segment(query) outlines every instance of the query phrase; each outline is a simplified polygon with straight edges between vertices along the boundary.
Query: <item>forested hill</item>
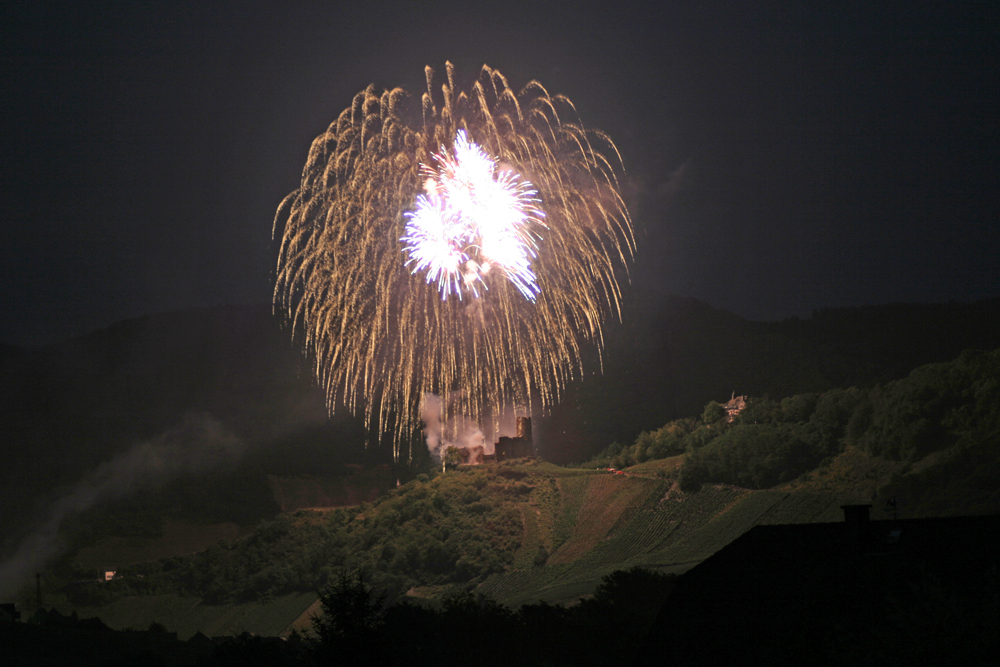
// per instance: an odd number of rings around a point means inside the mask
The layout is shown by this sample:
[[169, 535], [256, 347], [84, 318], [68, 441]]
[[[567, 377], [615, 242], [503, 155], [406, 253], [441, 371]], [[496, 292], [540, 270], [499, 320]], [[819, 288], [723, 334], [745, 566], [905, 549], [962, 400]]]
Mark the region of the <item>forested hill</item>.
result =
[[[7, 491], [0, 527], [23, 521], [74, 484], [81, 475], [145, 440], [173, 430], [191, 414], [208, 416], [248, 447], [242, 479], [262, 482], [264, 475], [324, 474], [351, 460], [379, 461], [386, 451], [364, 447], [364, 435], [355, 421], [343, 416], [328, 422], [323, 398], [308, 367], [266, 305], [187, 310], [133, 319], [61, 344], [37, 348], [0, 347], [0, 424], [5, 440], [0, 482]], [[1000, 299], [964, 304], [871, 307], [823, 311], [808, 319], [772, 323], [752, 322], [694, 300], [633, 290], [624, 302], [621, 322], [606, 325], [603, 364], [592, 349], [586, 359], [585, 380], [566, 389], [564, 402], [535, 426], [541, 455], [558, 462], [586, 460], [613, 441], [631, 443], [638, 434], [675, 419], [700, 413], [707, 401], [727, 399], [732, 394], [783, 396], [852, 385], [862, 386], [904, 375], [916, 365], [950, 359], [967, 347], [990, 349], [1000, 346]]]
[[[203, 552], [131, 559], [109, 585], [90, 580], [80, 555], [63, 560], [48, 577], [61, 583], [66, 604], [120, 627], [157, 622], [189, 633], [231, 620], [234, 610], [267, 609], [269, 633], [286, 632], [307, 610], [307, 593], [335, 582], [344, 570], [370, 573], [372, 583], [393, 598], [447, 598], [450, 593], [476, 591], [512, 607], [536, 601], [567, 602], [593, 592], [598, 581], [616, 571], [637, 566], [678, 574], [707, 558], [755, 525], [840, 522], [842, 505], [871, 504], [878, 519], [997, 512], [998, 379], [1000, 348], [988, 352], [966, 351], [950, 362], [919, 366], [904, 378], [868, 388], [841, 388], [774, 399], [753, 396], [732, 422], [718, 403], [710, 402], [698, 417], [689, 416], [642, 434], [630, 447], [609, 447], [604, 456], [584, 467], [563, 468], [536, 458], [443, 470], [436, 467], [360, 506], [295, 511], [264, 521], [238, 539], [227, 538]], [[105, 539], [91, 549], [113, 559], [121, 542]], [[216, 483], [218, 494], [229, 484]]]
[[781, 335], [808, 340], [842, 354], [858, 363], [860, 374], [857, 378], [846, 377], [841, 384], [864, 384], [872, 378], [881, 383], [905, 376], [913, 369], [924, 364], [947, 361], [966, 349], [991, 350], [1000, 344], [1000, 297], [967, 304], [895, 304], [819, 310], [807, 319], [792, 318], [771, 326]]
[[968, 304], [902, 304], [821, 310], [808, 319], [791, 319], [775, 323], [748, 321], [699, 301], [634, 290], [624, 304], [622, 322], [608, 324], [602, 375], [597, 358], [591, 358], [584, 381], [568, 390], [568, 398], [541, 426], [547, 459], [557, 462], [581, 461], [614, 441], [630, 444], [641, 431], [654, 429], [671, 420], [699, 414], [709, 400], [726, 401], [732, 394], [779, 397], [843, 387], [864, 387], [904, 377], [916, 366], [952, 360], [967, 348], [989, 350], [1000, 346], [1000, 298]]
[[323, 396], [314, 383], [311, 372], [267, 306], [238, 306], [179, 311], [129, 320], [61, 344], [37, 348], [0, 348], [0, 427], [4, 435], [0, 483], [5, 492], [0, 514], [0, 532], [8, 549], [22, 527], [43, 520], [51, 503], [75, 489], [83, 476], [146, 443], [168, 445], [173, 436], [195, 424], [211, 424], [237, 444], [238, 469], [227, 469], [227, 478], [201, 479], [192, 492], [204, 506], [207, 498], [241, 485], [240, 498], [228, 503], [232, 511], [206, 518], [250, 522], [277, 511], [266, 484], [266, 474], [295, 474], [307, 469], [318, 475], [337, 471], [342, 463], [364, 456], [364, 435], [351, 419], [328, 420]]

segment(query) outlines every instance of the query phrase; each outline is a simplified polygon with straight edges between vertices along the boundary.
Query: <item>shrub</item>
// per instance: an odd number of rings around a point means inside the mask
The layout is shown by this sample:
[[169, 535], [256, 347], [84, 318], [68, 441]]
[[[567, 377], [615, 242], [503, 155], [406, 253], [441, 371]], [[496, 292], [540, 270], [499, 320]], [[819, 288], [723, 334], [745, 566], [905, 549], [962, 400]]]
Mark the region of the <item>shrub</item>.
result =
[[716, 438], [709, 444], [693, 453], [683, 468], [681, 478], [682, 488], [693, 489], [705, 482], [717, 482], [758, 489], [770, 487], [793, 478], [808, 470], [823, 458], [823, 448], [790, 425], [762, 424], [743, 424], [735, 427]]
[[727, 414], [722, 405], [715, 401], [710, 401], [705, 408], [702, 415], [702, 421], [707, 425], [714, 424], [723, 420]]

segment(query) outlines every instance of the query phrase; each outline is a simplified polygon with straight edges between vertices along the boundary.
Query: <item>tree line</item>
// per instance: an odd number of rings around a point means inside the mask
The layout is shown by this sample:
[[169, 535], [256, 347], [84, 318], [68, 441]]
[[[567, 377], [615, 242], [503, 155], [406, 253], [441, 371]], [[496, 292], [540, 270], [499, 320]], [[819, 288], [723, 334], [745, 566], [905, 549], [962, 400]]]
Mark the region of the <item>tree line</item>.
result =
[[942, 451], [996, 461], [995, 444], [1000, 438], [1000, 349], [988, 352], [968, 350], [951, 362], [925, 365], [913, 370], [907, 377], [868, 388], [849, 387], [818, 393], [803, 393], [776, 400], [767, 396], [750, 398], [746, 407], [730, 422], [719, 402], [709, 402], [700, 417], [675, 420], [654, 431], [642, 432], [631, 446], [613, 443], [585, 466], [623, 468], [646, 461], [687, 453], [680, 475], [682, 490], [695, 490], [704, 483], [722, 483], [760, 490], [794, 479], [853, 445], [872, 456], [911, 464], [934, 452]]
[[317, 664], [367, 664], [390, 665], [444, 664], [465, 665], [586, 665], [629, 664], [672, 589], [677, 576], [634, 567], [606, 575], [592, 596], [569, 608], [540, 602], [512, 610], [488, 598], [460, 590], [432, 605], [405, 600], [389, 605], [385, 592], [379, 592], [362, 573], [343, 573], [321, 594], [322, 614], [314, 620], [315, 637], [310, 641], [311, 656]]
[[287, 593], [313, 591], [331, 584], [342, 569], [367, 571], [372, 582], [396, 601], [413, 586], [470, 587], [492, 574], [507, 571], [522, 537], [522, 520], [515, 504], [507, 501], [522, 499], [534, 489], [532, 485], [481, 468], [456, 470], [444, 475], [424, 475], [390, 492], [378, 502], [324, 511], [302, 511], [265, 521], [248, 537], [215, 545], [202, 552], [124, 567], [112, 582], [82, 584], [71, 590], [74, 603], [92, 605], [105, 604], [120, 596], [177, 593], [198, 596], [210, 603], [264, 600]]

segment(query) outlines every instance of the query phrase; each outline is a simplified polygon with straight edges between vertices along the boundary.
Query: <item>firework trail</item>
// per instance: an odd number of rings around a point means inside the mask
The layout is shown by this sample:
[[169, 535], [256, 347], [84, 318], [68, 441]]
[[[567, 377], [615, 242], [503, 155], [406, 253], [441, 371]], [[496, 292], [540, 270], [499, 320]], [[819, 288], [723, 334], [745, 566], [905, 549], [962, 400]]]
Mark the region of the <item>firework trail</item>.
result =
[[468, 93], [455, 91], [453, 65], [446, 63], [447, 80], [436, 95], [431, 67], [426, 68], [427, 89], [418, 108], [401, 88], [378, 93], [369, 85], [312, 144], [299, 188], [285, 198], [275, 217], [274, 237], [281, 240], [273, 302], [312, 361], [331, 411], [340, 404], [365, 417], [371, 427], [392, 437], [395, 453], [419, 428], [421, 398], [427, 393], [444, 394], [442, 423], [462, 415], [492, 429], [505, 407], [555, 404], [567, 383], [582, 371], [581, 345], [602, 345], [602, 320], [618, 311], [620, 293], [615, 272], [625, 270], [634, 247], [631, 225], [616, 179], [622, 163], [613, 142], [601, 132], [584, 129], [571, 102], [532, 81], [517, 95], [501, 74], [485, 65]]

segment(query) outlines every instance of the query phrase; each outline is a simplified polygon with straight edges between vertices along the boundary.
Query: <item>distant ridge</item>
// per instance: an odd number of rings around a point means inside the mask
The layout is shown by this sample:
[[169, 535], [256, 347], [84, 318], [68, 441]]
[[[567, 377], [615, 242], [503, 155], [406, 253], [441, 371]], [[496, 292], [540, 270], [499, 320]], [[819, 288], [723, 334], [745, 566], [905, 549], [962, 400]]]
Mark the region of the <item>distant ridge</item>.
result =
[[[0, 526], [9, 529], [30, 519], [57, 492], [72, 485], [79, 475], [136, 443], [173, 426], [189, 412], [207, 413], [259, 451], [259, 476], [313, 473], [359, 456], [384, 460], [384, 452], [363, 449], [364, 436], [356, 422], [344, 415], [329, 423], [322, 393], [315, 385], [309, 365], [271, 312], [269, 305], [188, 309], [131, 319], [63, 343], [31, 349], [0, 344], [0, 425], [6, 437], [0, 479], [9, 499], [0, 510]], [[604, 355], [588, 350], [583, 381], [567, 387], [563, 402], [537, 423], [540, 454], [555, 462], [585, 460], [614, 440], [630, 443], [640, 431], [654, 429], [673, 419], [699, 414], [709, 400], [727, 399], [731, 393], [780, 396], [852, 385], [867, 385], [902, 376], [917, 365], [950, 359], [967, 347], [1000, 348], [1000, 298], [965, 304], [903, 304], [822, 310], [810, 318], [771, 323], [749, 321], [694, 299], [634, 290], [623, 304], [623, 322], [607, 324]]]
[[363, 450], [363, 435], [350, 419], [328, 420], [324, 398], [303, 358], [266, 305], [191, 309], [130, 319], [63, 343], [37, 348], [4, 347], [0, 352], [0, 422], [5, 438], [0, 484], [5, 490], [5, 502], [0, 509], [0, 530], [8, 540], [19, 532], [14, 529], [38, 519], [49, 503], [72, 487], [82, 475], [140, 442], [170, 430], [191, 414], [211, 416], [248, 447], [243, 466], [264, 466], [268, 470], [253, 473], [267, 498], [266, 473], [289, 474], [303, 455], [314, 473], [334, 469], [356, 450], [337, 444], [346, 439]]
[[547, 444], [542, 454], [555, 463], [581, 459], [579, 449], [592, 454], [612, 442], [631, 443], [640, 431], [654, 429], [671, 420], [699, 414], [709, 400], [728, 400], [731, 394], [778, 397], [839, 387], [868, 386], [903, 377], [919, 365], [951, 360], [966, 348], [990, 350], [1000, 346], [1000, 299], [989, 299], [967, 304], [896, 304], [822, 310], [807, 319], [789, 319], [779, 322], [752, 322], [693, 299], [634, 289], [623, 306], [623, 321], [607, 325], [602, 375], [595, 371], [601, 366], [597, 357], [591, 358], [584, 382], [569, 389], [568, 398], [539, 428]]

